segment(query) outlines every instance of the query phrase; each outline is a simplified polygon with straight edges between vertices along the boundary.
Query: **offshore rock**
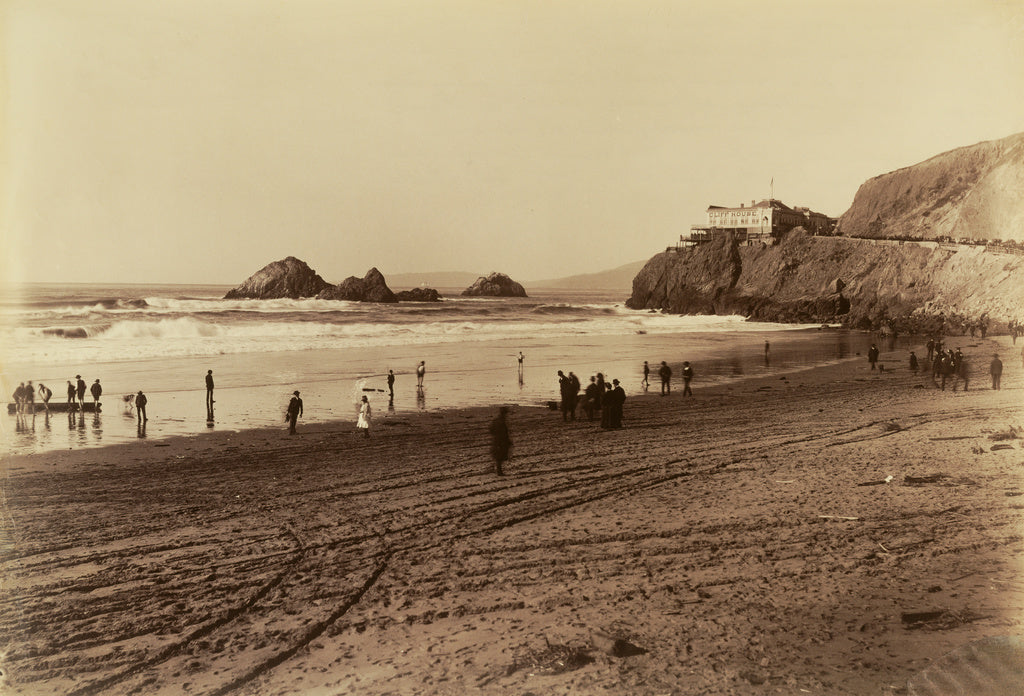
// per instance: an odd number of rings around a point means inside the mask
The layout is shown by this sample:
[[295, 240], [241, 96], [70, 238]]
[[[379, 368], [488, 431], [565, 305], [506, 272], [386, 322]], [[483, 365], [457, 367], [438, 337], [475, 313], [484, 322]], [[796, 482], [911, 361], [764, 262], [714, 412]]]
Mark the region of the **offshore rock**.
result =
[[393, 303], [398, 301], [396, 295], [389, 289], [383, 276], [376, 267], [370, 269], [362, 279], [352, 276], [335, 286], [329, 286], [317, 294], [318, 299], [356, 301], [363, 302]]
[[488, 276], [479, 278], [461, 293], [462, 296], [483, 296], [506, 297], [528, 297], [522, 285], [512, 280], [508, 275], [493, 272]]
[[683, 314], [740, 314], [752, 320], [798, 323], [841, 323], [855, 328], [878, 329], [885, 325], [899, 332], [932, 332], [963, 333], [971, 323], [990, 322], [993, 330], [1020, 315], [1024, 300], [1024, 256], [983, 246], [886, 241], [811, 236], [798, 227], [773, 246], [745, 246], [729, 235], [710, 243], [677, 252], [664, 252], [653, 257], [635, 278], [627, 306], [636, 309], [654, 309]]
[[280, 261], [276, 261], [267, 265], [248, 278], [245, 282], [227, 293], [223, 299], [269, 299], [288, 298], [295, 299], [315, 296], [330, 285], [304, 262], [294, 257], [290, 256]]
[[441, 296], [436, 289], [430, 288], [415, 288], [401, 291], [396, 294], [397, 299], [402, 302], [408, 301], [419, 302], [441, 302]]

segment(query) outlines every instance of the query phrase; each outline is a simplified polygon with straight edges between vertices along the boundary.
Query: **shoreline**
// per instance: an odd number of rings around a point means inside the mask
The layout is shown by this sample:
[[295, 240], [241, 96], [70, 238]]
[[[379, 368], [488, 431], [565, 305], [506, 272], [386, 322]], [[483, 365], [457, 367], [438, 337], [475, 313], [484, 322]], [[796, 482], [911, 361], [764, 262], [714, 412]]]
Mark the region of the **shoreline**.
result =
[[[1020, 634], [1024, 625], [1024, 525], [1022, 440], [992, 437], [1024, 423], [1024, 370], [1006, 359], [1002, 392], [989, 389], [981, 357], [1005, 346], [989, 339], [975, 346], [971, 391], [925, 389], [927, 377], [899, 369], [870, 372], [865, 359], [711, 387], [694, 386], [694, 397], [626, 398], [624, 429], [605, 431], [595, 422], [562, 423], [559, 411], [519, 406], [508, 417], [515, 451], [503, 477], [490, 474], [487, 427], [496, 406], [411, 413], [379, 422], [365, 441], [350, 421], [310, 424], [289, 438], [277, 427], [6, 459], [3, 572], [12, 602], [0, 606], [0, 628], [9, 636], [4, 671], [11, 694], [89, 692], [102, 683], [104, 693], [250, 693], [426, 693], [676, 694], [790, 692], [868, 694], [897, 688], [941, 655], [977, 638]], [[641, 648], [643, 653], [616, 652], [616, 640]]]
[[[382, 365], [398, 367], [395, 401], [391, 405], [382, 390], [369, 394], [376, 414], [385, 414], [394, 405], [396, 413], [448, 410], [448, 404], [487, 406], [499, 404], [542, 405], [557, 396], [556, 369], [576, 370], [585, 385], [588, 375], [603, 372], [608, 378], [619, 377], [629, 394], [639, 393], [640, 365], [647, 358], [655, 368], [662, 356], [668, 357], [679, 381], [680, 353], [693, 361], [699, 373], [694, 384], [732, 384], [755, 376], [793, 374], [810, 365], [835, 362], [866, 348], [869, 334], [807, 327], [783, 330], [714, 334], [671, 334], [592, 336], [581, 342], [573, 338], [525, 340], [518, 345], [527, 352], [525, 385], [516, 385], [515, 361], [504, 342], [428, 345], [416, 350], [362, 351], [291, 353], [166, 361], [132, 361], [102, 373], [107, 394], [103, 417], [68, 419], [66, 431], [57, 417], [8, 421], [13, 432], [3, 448], [5, 454], [101, 447], [113, 442], [134, 441], [138, 433], [134, 413], [121, 405], [117, 394], [133, 392], [143, 383], [150, 400], [147, 439], [155, 441], [175, 436], [206, 434], [209, 427], [203, 404], [204, 388], [190, 386], [211, 366], [218, 381], [215, 430], [237, 431], [276, 426], [278, 407], [282, 414], [293, 389], [301, 389], [309, 422], [336, 422], [355, 417], [362, 386], [384, 387]], [[423, 355], [428, 359], [427, 388], [423, 394], [413, 393], [411, 369]], [[760, 356], [764, 339], [772, 340], [771, 365]], [[268, 372], [263, 379], [252, 379], [263, 364]], [[163, 388], [150, 377], [154, 372], [164, 377]]]

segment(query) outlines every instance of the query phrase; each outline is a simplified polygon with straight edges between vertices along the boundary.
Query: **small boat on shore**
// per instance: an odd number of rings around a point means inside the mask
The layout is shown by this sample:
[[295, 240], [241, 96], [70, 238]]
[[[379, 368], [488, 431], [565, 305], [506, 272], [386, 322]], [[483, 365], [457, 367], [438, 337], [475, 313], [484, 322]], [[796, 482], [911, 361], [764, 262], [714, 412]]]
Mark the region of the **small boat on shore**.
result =
[[[52, 413], [60, 413], [79, 412], [80, 408], [79, 404], [75, 403], [57, 402], [49, 402], [49, 411]], [[85, 412], [96, 412], [102, 410], [101, 404], [91, 403], [87, 402], [81, 406], [81, 410]], [[33, 402], [35, 413], [45, 412], [46, 408], [42, 402]], [[9, 414], [17, 414], [17, 403], [8, 403], [7, 409]]]

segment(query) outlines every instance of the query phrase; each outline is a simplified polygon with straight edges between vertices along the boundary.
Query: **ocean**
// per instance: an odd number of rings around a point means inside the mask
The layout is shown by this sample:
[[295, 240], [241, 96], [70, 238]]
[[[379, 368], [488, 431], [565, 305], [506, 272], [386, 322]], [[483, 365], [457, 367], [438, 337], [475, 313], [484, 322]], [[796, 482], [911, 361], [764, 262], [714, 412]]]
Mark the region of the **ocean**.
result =
[[[66, 401], [66, 383], [80, 373], [89, 386], [99, 378], [104, 389], [101, 413], [0, 418], [4, 453], [23, 453], [105, 445], [143, 437], [155, 439], [221, 429], [284, 427], [284, 411], [293, 390], [300, 390], [304, 403], [303, 422], [354, 421], [361, 395], [368, 394], [378, 420], [413, 411], [497, 404], [536, 405], [558, 398], [557, 370], [574, 371], [584, 384], [596, 372], [621, 380], [628, 394], [644, 396], [640, 387], [642, 362], [649, 361], [653, 374], [664, 359], [678, 377], [683, 359], [692, 362], [696, 372], [693, 387], [773, 373], [780, 374], [865, 353], [871, 335], [821, 327], [747, 322], [740, 316], [681, 316], [625, 308], [625, 292], [532, 290], [529, 298], [463, 298], [459, 288], [439, 288], [445, 299], [438, 303], [379, 304], [316, 300], [223, 300], [229, 286], [155, 285], [31, 284], [0, 289], [0, 342], [3, 352], [0, 387], [10, 397], [20, 382], [45, 383], [53, 392], [52, 402]], [[149, 421], [143, 433], [122, 397], [143, 390], [147, 396]], [[204, 377], [211, 368], [216, 382], [214, 420], [207, 422]], [[421, 359], [427, 365], [424, 389], [416, 389], [415, 369]], [[396, 373], [394, 400], [386, 394], [387, 370]], [[770, 360], [764, 360], [764, 341], [771, 341]], [[524, 353], [522, 380], [516, 358]]]

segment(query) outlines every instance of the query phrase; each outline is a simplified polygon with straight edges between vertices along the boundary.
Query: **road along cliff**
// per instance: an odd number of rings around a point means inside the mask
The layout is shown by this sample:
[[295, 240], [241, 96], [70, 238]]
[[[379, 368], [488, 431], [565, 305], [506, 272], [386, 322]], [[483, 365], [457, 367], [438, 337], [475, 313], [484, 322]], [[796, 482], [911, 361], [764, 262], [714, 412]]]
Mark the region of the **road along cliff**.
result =
[[914, 332], [962, 333], [983, 323], [992, 331], [999, 331], [1011, 320], [1024, 318], [1024, 256], [980, 246], [810, 236], [800, 227], [786, 234], [778, 244], [749, 246], [728, 235], [702, 246], [661, 253], [650, 259], [633, 281], [633, 292], [626, 305], [635, 309], [653, 309], [682, 314], [741, 314], [753, 320], [806, 323], [833, 322], [853, 327]]

